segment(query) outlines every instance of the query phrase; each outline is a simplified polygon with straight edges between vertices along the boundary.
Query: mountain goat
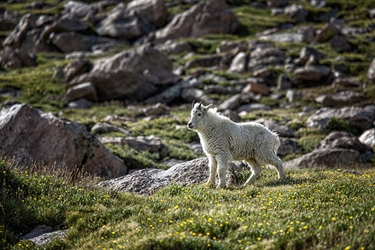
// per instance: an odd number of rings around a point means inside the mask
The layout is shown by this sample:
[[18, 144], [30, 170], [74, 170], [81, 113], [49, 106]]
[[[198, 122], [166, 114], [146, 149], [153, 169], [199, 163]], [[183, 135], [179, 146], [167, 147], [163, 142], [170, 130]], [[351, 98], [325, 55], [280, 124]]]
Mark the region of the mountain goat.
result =
[[254, 183], [261, 171], [263, 166], [273, 165], [278, 173], [278, 179], [284, 179], [285, 175], [281, 160], [277, 155], [277, 151], [280, 144], [278, 136], [262, 125], [256, 122], [236, 123], [232, 121], [228, 118], [217, 113], [217, 108], [209, 108], [211, 104], [207, 106], [202, 105], [202, 102], [193, 104], [191, 112], [191, 118], [187, 125], [188, 129], [198, 132], [203, 149], [209, 160], [209, 178], [206, 185], [213, 185], [215, 181], [216, 170], [220, 179], [217, 188], [226, 188], [226, 173], [229, 161], [236, 160], [245, 160], [251, 167], [252, 174], [244, 185]]

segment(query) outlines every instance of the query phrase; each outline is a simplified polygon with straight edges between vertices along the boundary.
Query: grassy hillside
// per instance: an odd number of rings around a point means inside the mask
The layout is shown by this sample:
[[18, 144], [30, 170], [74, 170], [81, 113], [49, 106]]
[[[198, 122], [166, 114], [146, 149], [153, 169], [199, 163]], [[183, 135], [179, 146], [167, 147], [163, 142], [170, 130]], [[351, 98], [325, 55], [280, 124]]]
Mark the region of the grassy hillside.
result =
[[[16, 168], [12, 161], [0, 160], [0, 249], [41, 249], [29, 241], [18, 241], [17, 237], [42, 224], [52, 226], [55, 230], [69, 229], [68, 236], [64, 241], [57, 239], [45, 249], [374, 249], [375, 243], [375, 169], [360, 169], [357, 174], [339, 170], [287, 170], [288, 178], [281, 183], [277, 182], [275, 172], [264, 170], [254, 186], [231, 186], [226, 190], [216, 190], [200, 185], [186, 187], [170, 186], [148, 197], [98, 189], [94, 185], [98, 180], [85, 176], [78, 182], [72, 182], [69, 173], [64, 170], [52, 173], [51, 166], [35, 166], [31, 169]], [[125, 147], [107, 145], [108, 149], [121, 158], [132, 168], [168, 168], [163, 162], [171, 158], [188, 160], [203, 156], [189, 148], [187, 144], [198, 140], [197, 134], [186, 129], [191, 104], [170, 107], [170, 113], [149, 122], [143, 119], [142, 106], [126, 106], [121, 102], [97, 103], [88, 110], [68, 109], [62, 101], [65, 90], [65, 83], [52, 77], [57, 68], [63, 67], [69, 63], [61, 52], [37, 54], [37, 66], [17, 69], [2, 69], [0, 73], [0, 103], [21, 102], [85, 125], [89, 129], [109, 115], [125, 116], [126, 122], [111, 122], [129, 130], [131, 136], [152, 135], [160, 137], [165, 147], [158, 153], [141, 152]], [[274, 110], [253, 112], [243, 117], [243, 121], [254, 120], [258, 118], [272, 119], [285, 124], [297, 131], [296, 138], [302, 147], [302, 153], [308, 153], [333, 129], [352, 131], [349, 127], [339, 121], [327, 130], [306, 129], [304, 123], [307, 118], [296, 115], [306, 106], [320, 108], [314, 100], [318, 95], [332, 93], [340, 89], [329, 86], [306, 87], [292, 86], [304, 95], [287, 108], [282, 105], [286, 97], [276, 100], [269, 97], [261, 98], [260, 103], [272, 106]], [[241, 23], [239, 33], [230, 35], [211, 35], [198, 39], [186, 38], [196, 53], [193, 57], [203, 57], [215, 52], [221, 41], [242, 41], [257, 40], [257, 33], [292, 21], [283, 16], [272, 16], [270, 10], [254, 8], [250, 3], [263, 3], [267, 1], [227, 0]], [[316, 44], [314, 48], [325, 54], [324, 65], [333, 66], [339, 63], [347, 67], [349, 75], [357, 77], [366, 87], [351, 88], [351, 90], [365, 93], [366, 97], [358, 105], [375, 103], [375, 85], [369, 82], [366, 76], [367, 69], [375, 55], [373, 32], [350, 37], [349, 42], [357, 48], [354, 52], [340, 53], [328, 43]], [[335, 17], [344, 19], [348, 26], [365, 28], [375, 24], [369, 17], [368, 10], [375, 7], [375, 0], [327, 0], [327, 7], [317, 9], [302, 0], [290, 1], [301, 4], [309, 11], [306, 23], [297, 26], [310, 25], [316, 29], [322, 28], [325, 22], [317, 21], [319, 16], [339, 9]], [[41, 10], [24, 9], [25, 3], [0, 3], [0, 7], [23, 14], [30, 12], [53, 15], [62, 11], [65, 1], [45, 0], [54, 6]], [[286, 51], [288, 57], [297, 58], [304, 44], [279, 43], [274, 45]], [[251, 77], [253, 73], [231, 74], [224, 70], [203, 69], [217, 76], [224, 76], [229, 80]], [[174, 0], [166, 0], [171, 14], [179, 13], [190, 7]], [[188, 59], [179, 54], [174, 60], [174, 66], [184, 65]], [[208, 96], [219, 102], [231, 96], [217, 95]], [[285, 69], [269, 69], [276, 79]], [[123, 50], [125, 46], [119, 46], [109, 53], [114, 54]], [[242, 182], [251, 174], [245, 171], [240, 178]], [[95, 135], [99, 136], [125, 136], [117, 133]], [[285, 157], [284, 161], [300, 155], [292, 154]], [[0, 39], [4, 38], [8, 32], [0, 31]], [[13, 91], [20, 93], [16, 95], [2, 94]]]
[[[12, 169], [9, 162], [0, 161], [0, 183], [2, 187], [0, 194], [1, 213], [0, 222], [0, 249], [39, 249], [30, 241], [17, 242], [16, 235], [26, 232], [41, 224], [49, 225], [57, 229], [69, 229], [67, 238], [63, 241], [58, 238], [48, 245], [46, 249], [247, 249], [314, 249], [372, 249], [375, 243], [375, 189], [374, 184], [375, 170], [352, 173], [341, 170], [287, 170], [288, 179], [279, 184], [276, 180], [276, 174], [272, 171], [264, 171], [255, 185], [246, 187], [238, 186], [231, 186], [226, 190], [214, 190], [202, 185], [183, 187], [172, 185], [150, 196], [142, 196], [126, 193], [120, 193], [94, 188], [93, 181], [82, 183], [70, 183], [68, 173], [63, 173], [57, 178], [35, 167], [36, 172]], [[243, 183], [249, 173], [245, 172], [243, 176]]]

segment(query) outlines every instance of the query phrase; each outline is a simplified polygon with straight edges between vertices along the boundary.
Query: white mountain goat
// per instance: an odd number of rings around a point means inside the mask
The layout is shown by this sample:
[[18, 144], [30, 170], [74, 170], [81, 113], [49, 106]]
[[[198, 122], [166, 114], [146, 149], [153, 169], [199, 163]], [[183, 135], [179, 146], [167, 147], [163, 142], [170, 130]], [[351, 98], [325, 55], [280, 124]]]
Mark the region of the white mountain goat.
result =
[[199, 135], [202, 147], [209, 160], [209, 178], [206, 184], [213, 185], [215, 181], [216, 170], [220, 179], [217, 188], [226, 188], [226, 173], [229, 161], [236, 160], [244, 160], [251, 166], [252, 174], [244, 185], [254, 183], [256, 179], [262, 170], [262, 166], [274, 166], [278, 173], [278, 179], [284, 179], [285, 175], [281, 160], [277, 155], [277, 151], [280, 144], [279, 137], [261, 124], [255, 122], [235, 123], [228, 118], [219, 114], [216, 108], [209, 108], [211, 104], [207, 106], [202, 105], [202, 102], [193, 104], [191, 112], [191, 118], [187, 125], [188, 129], [196, 131]]

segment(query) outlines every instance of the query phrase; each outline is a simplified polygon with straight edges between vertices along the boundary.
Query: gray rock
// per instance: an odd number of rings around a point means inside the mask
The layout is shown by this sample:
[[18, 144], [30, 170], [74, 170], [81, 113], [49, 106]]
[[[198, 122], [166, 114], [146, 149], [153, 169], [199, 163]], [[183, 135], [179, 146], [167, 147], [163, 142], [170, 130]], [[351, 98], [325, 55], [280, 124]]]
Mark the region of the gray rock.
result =
[[97, 100], [97, 96], [95, 86], [90, 82], [85, 82], [87, 83], [82, 83], [71, 87], [67, 90], [63, 97], [63, 101], [67, 103], [82, 98], [88, 99], [87, 100], [95, 102]]
[[185, 41], [181, 41], [177, 42], [172, 40], [169, 40], [164, 43], [155, 45], [155, 48], [160, 51], [167, 54], [172, 55], [177, 55], [185, 53], [192, 52], [192, 49], [189, 43]]
[[284, 64], [286, 59], [286, 53], [283, 51], [277, 48], [267, 46], [259, 45], [251, 52], [249, 60], [248, 65], [247, 64], [248, 71], [254, 71], [267, 67], [273, 66], [275, 67], [280, 66]]
[[319, 43], [326, 42], [335, 36], [341, 33], [340, 32], [340, 31], [334, 24], [330, 23], [326, 23], [322, 28], [318, 30], [316, 36], [314, 40], [314, 42]]
[[210, 0], [206, 1], [200, 2], [184, 12], [176, 15], [165, 27], [156, 31], [152, 41], [157, 43], [161, 43], [171, 39], [176, 39], [184, 37], [199, 37], [210, 34], [222, 34], [235, 32], [239, 27], [239, 22], [229, 7], [224, 0]]
[[273, 131], [277, 133], [279, 136], [284, 137], [294, 137], [295, 133], [295, 131], [290, 128], [289, 127], [285, 125], [281, 125], [277, 123], [274, 121], [270, 120], [266, 120], [264, 123], [264, 126]]
[[329, 67], [321, 65], [314, 65], [312, 66], [308, 66], [300, 68], [297, 68], [294, 72], [294, 76], [297, 82], [298, 81], [321, 81], [326, 80], [329, 76], [331, 72], [331, 70]]
[[128, 137], [102, 137], [98, 139], [104, 144], [108, 144], [119, 145], [123, 146], [126, 145], [138, 151], [143, 151], [156, 152], [160, 151], [163, 147], [163, 145], [160, 138], [152, 135], [150, 136], [144, 137], [146, 136]]
[[319, 63], [319, 61], [325, 58], [325, 55], [317, 50], [311, 47], [303, 47], [300, 52], [299, 57], [299, 58], [295, 60], [295, 63], [300, 66], [302, 66], [306, 64], [312, 58]]
[[221, 55], [217, 55], [213, 54], [215, 55], [211, 55], [193, 59], [188, 61], [185, 65], [185, 69], [188, 69], [198, 67], [210, 67], [219, 66], [220, 61], [222, 58], [222, 56]]
[[371, 147], [375, 147], [375, 128], [372, 128], [365, 131], [360, 135], [359, 140], [362, 143], [367, 145]]
[[32, 14], [27, 14], [22, 17], [22, 18], [17, 25], [12, 31], [5, 39], [3, 43], [3, 47], [10, 47], [14, 49], [20, 48], [22, 43], [26, 37], [26, 33], [30, 30], [36, 28], [36, 15]]
[[240, 46], [243, 46], [244, 44], [244, 43], [236, 41], [222, 41], [219, 45], [216, 50], [216, 53], [221, 54], [230, 52], [234, 50]]
[[317, 146], [312, 152], [290, 161], [283, 164], [285, 168], [353, 168], [361, 166], [370, 161], [374, 154], [371, 148], [361, 143], [355, 136], [345, 132], [332, 132], [321, 142]]
[[[207, 181], [208, 177], [208, 158], [201, 158], [175, 165], [167, 170], [149, 169], [140, 170], [119, 178], [98, 183], [98, 186], [104, 188], [124, 192], [131, 192], [146, 195], [150, 195], [167, 186], [175, 184], [183, 186], [196, 185]], [[228, 169], [226, 178], [229, 185], [237, 184], [237, 177], [234, 170], [235, 168], [234, 164], [230, 164]]]
[[18, 13], [16, 12], [10, 11], [5, 8], [6, 7], [1, 7], [3, 8], [0, 8], [0, 30], [5, 31], [9, 30], [13, 30], [19, 22], [20, 18]]
[[145, 78], [150, 82], [157, 85], [168, 83], [172, 83], [176, 80], [172, 73], [172, 67], [173, 69], [172, 61], [151, 46], [147, 44], [142, 46], [132, 49], [121, 52], [111, 57], [107, 58], [103, 58], [96, 60], [93, 64], [93, 68], [91, 72], [97, 72], [110, 73], [117, 70], [122, 70], [130, 71]]
[[247, 56], [245, 52], [241, 52], [237, 54], [233, 59], [228, 70], [229, 72], [234, 73], [242, 73], [246, 71], [247, 57]]
[[49, 41], [41, 39], [41, 35], [43, 31], [43, 28], [34, 28], [36, 29], [29, 30], [26, 34], [26, 36], [23, 41], [20, 48], [28, 53], [37, 54], [37, 53], [46, 52], [61, 52]]
[[152, 96], [145, 100], [145, 103], [148, 104], [153, 104], [162, 102], [163, 103], [168, 103], [180, 97], [182, 90], [183, 89], [182, 84], [177, 84], [168, 88], [162, 92], [154, 96]]
[[302, 94], [300, 92], [293, 90], [289, 89], [288, 91], [287, 89], [286, 96], [286, 97], [289, 103], [293, 103], [296, 99], [302, 97]]
[[293, 4], [286, 7], [285, 6], [284, 12], [286, 16], [294, 20], [295, 22], [300, 23], [306, 22], [306, 19], [308, 15], [308, 11], [304, 9], [302, 5]]
[[91, 134], [80, 124], [66, 120], [63, 120], [51, 114], [42, 112], [26, 105], [19, 104], [0, 110], [0, 154], [5, 157], [9, 157], [32, 165], [31, 159], [36, 162], [42, 162], [47, 166], [55, 165], [59, 168], [65, 166], [71, 170], [85, 171], [95, 176], [101, 176], [107, 178], [114, 178], [127, 173], [127, 167], [124, 162], [111, 153]]
[[280, 157], [284, 157], [291, 154], [297, 154], [302, 152], [302, 148], [301, 146], [296, 139], [288, 138], [280, 138], [280, 141], [281, 143], [277, 153]]
[[288, 90], [292, 88], [292, 83], [293, 85], [292, 79], [291, 79], [286, 75], [283, 74], [278, 76], [277, 85], [277, 89], [280, 90]]
[[89, 71], [91, 67], [91, 65], [90, 61], [86, 58], [81, 58], [83, 57], [75, 59], [73, 62], [72, 62], [65, 66], [63, 70], [66, 82], [71, 80], [76, 76], [78, 75]]
[[169, 110], [169, 108], [165, 105], [159, 102], [151, 107], [144, 108], [143, 111], [144, 114], [149, 117], [150, 116], [159, 116], [163, 115], [168, 114]]
[[260, 40], [277, 42], [284, 43], [300, 43], [305, 41], [303, 40], [305, 40], [303, 35], [299, 33], [277, 33], [273, 34], [261, 35], [259, 37]]
[[183, 89], [181, 93], [181, 97], [186, 101], [190, 103], [194, 100], [203, 100], [203, 103], [213, 103], [213, 101], [206, 95], [205, 94], [203, 90], [195, 88], [186, 88], [188, 89]]
[[86, 16], [90, 13], [91, 9], [90, 5], [88, 3], [77, 1], [70, 1], [64, 4], [64, 12], [67, 13], [68, 13], [79, 18], [82, 18]]
[[64, 15], [56, 21], [51, 25], [46, 27], [41, 35], [42, 39], [47, 41], [52, 33], [69, 32], [80, 32], [84, 31], [88, 29], [88, 27], [87, 23], [78, 18], [67, 14], [68, 15]]
[[332, 86], [335, 87], [339, 86], [348, 87], [360, 87], [363, 85], [358, 77], [351, 77], [339, 76], [332, 82]]
[[14, 49], [10, 47], [5, 47], [1, 53], [0, 56], [0, 66], [4, 68], [19, 68], [23, 67], [36, 66], [36, 57], [33, 55], [28, 54], [27, 52], [21, 49]]
[[234, 95], [228, 99], [222, 102], [218, 107], [219, 110], [234, 110], [238, 108], [241, 104], [241, 95], [239, 94], [235, 94], [237, 95]]
[[375, 82], [375, 59], [373, 59], [371, 63], [367, 72], [367, 77], [371, 80], [369, 81]]
[[350, 125], [362, 131], [371, 128], [375, 119], [375, 105], [370, 105], [363, 107], [344, 107], [339, 109], [329, 108], [322, 108], [316, 111], [310, 116], [308, 118], [305, 125], [309, 128], [317, 128], [322, 129], [326, 128], [327, 124], [332, 117], [343, 120], [348, 121]]
[[53, 45], [54, 45], [60, 50], [64, 53], [70, 53], [76, 51], [90, 51], [94, 43], [90, 36], [86, 36], [81, 34], [77, 32], [61, 32], [59, 33], [52, 33], [49, 38], [51, 41]]
[[241, 116], [248, 113], [255, 111], [262, 110], [267, 111], [272, 109], [268, 106], [263, 104], [258, 103], [254, 103], [252, 104], [245, 104], [240, 106], [237, 110], [237, 111], [239, 114]]
[[104, 101], [122, 99], [126, 99], [129, 101], [133, 101], [142, 100], [148, 97], [155, 92], [156, 88], [141, 76], [125, 70], [114, 70], [111, 72], [105, 72], [92, 70], [90, 73], [86, 73], [76, 77], [68, 84], [68, 88], [78, 85], [82, 83], [88, 82], [92, 83], [95, 87], [97, 97], [98, 101]]
[[228, 87], [217, 85], [206, 85], [205, 87], [204, 85], [204, 90], [206, 93], [215, 94], [233, 95], [241, 93], [241, 87]]
[[129, 131], [120, 127], [116, 126], [106, 123], [96, 123], [91, 129], [91, 133], [96, 134], [107, 133], [114, 132], [118, 132], [122, 133], [126, 135], [129, 135], [130, 133]]
[[285, 7], [287, 4], [288, 6], [289, 0], [267, 0], [266, 3], [267, 1], [267, 6], [271, 8], [276, 7]]
[[88, 109], [93, 106], [93, 103], [90, 101], [84, 98], [80, 98], [73, 101], [70, 101], [67, 106], [68, 108], [83, 109]]
[[100, 36], [108, 36], [114, 38], [136, 39], [153, 31], [155, 28], [140, 17], [136, 12], [128, 11], [124, 3], [121, 3], [112, 10], [108, 14], [99, 24], [97, 28], [97, 31]]
[[316, 102], [328, 107], [347, 106], [354, 104], [364, 99], [366, 97], [363, 93], [346, 90], [342, 91], [340, 91], [336, 93], [329, 95], [324, 95], [320, 96], [315, 99]]
[[42, 246], [43, 247], [50, 243], [53, 240], [57, 238], [61, 239], [61, 240], [65, 238], [67, 234], [68, 230], [59, 230], [55, 231], [50, 227], [45, 225], [41, 225], [36, 228], [29, 233], [25, 235], [20, 237], [21, 240], [29, 240], [31, 241], [38, 246]]
[[165, 5], [163, 0], [132, 0], [126, 7], [126, 12], [130, 13], [133, 12], [137, 14], [142, 20], [151, 24], [157, 28], [164, 26], [167, 20], [168, 15], [168, 11]]

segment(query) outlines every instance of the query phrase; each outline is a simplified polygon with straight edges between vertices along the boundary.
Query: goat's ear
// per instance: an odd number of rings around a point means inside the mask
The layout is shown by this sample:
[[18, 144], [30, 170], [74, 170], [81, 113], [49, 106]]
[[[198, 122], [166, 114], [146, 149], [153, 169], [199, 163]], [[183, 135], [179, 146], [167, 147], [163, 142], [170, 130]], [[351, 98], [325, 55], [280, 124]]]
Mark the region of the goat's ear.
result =
[[212, 104], [210, 104], [206, 106], [203, 106], [203, 111], [207, 112], [210, 106], [211, 108]]

